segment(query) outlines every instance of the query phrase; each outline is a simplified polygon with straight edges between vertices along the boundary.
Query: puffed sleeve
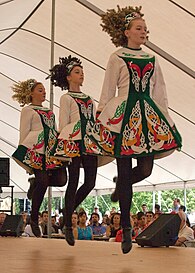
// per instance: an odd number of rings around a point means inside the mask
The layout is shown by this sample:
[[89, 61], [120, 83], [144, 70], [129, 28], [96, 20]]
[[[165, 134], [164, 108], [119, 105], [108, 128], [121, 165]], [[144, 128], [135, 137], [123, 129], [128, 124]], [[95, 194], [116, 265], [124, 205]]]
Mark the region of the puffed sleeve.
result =
[[61, 132], [64, 127], [68, 124], [70, 123], [70, 117], [71, 101], [70, 96], [69, 96], [66, 94], [65, 94], [61, 96], [60, 100], [59, 117], [59, 132]]
[[166, 87], [164, 79], [161, 68], [158, 61], [156, 57], [155, 58], [155, 62], [154, 73], [152, 77], [151, 78], [150, 86], [151, 88], [151, 96], [160, 109], [163, 113], [170, 124], [172, 126], [175, 124], [169, 114], [168, 107], [168, 100], [167, 96]]
[[98, 111], [102, 111], [102, 110], [109, 101], [115, 96], [116, 92], [117, 84], [119, 79], [120, 71], [119, 58], [114, 52], [110, 57], [108, 62], [105, 74], [102, 90], [98, 107]]
[[32, 108], [30, 108], [27, 106], [28, 107], [24, 107], [21, 112], [20, 121], [20, 136], [19, 145], [21, 144], [28, 135], [31, 130], [32, 126], [33, 112], [34, 112]]

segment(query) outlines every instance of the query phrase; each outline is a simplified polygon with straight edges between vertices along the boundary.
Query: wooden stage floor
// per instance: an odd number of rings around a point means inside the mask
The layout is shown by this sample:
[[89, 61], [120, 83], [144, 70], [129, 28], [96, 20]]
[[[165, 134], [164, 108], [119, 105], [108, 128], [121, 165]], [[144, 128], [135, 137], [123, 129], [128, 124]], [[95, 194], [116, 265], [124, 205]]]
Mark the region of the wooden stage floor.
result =
[[76, 245], [73, 247], [68, 246], [65, 240], [61, 239], [26, 238], [5, 237], [0, 237], [0, 272], [3, 273], [59, 273], [193, 273], [195, 269], [195, 248], [164, 247], [156, 248], [152, 248], [146, 247], [142, 248], [136, 244], [133, 244], [133, 248], [129, 254], [123, 255], [120, 249], [120, 243], [92, 241], [76, 241]]

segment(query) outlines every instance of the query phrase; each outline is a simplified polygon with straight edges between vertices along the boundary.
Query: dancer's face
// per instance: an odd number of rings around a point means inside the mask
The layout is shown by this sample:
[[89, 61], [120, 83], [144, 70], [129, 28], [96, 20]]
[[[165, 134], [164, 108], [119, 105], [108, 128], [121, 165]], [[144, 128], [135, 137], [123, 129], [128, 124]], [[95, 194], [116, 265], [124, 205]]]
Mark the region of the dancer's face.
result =
[[70, 86], [73, 85], [83, 86], [82, 85], [84, 80], [84, 76], [83, 69], [80, 67], [79, 66], [75, 66], [71, 71], [69, 76], [67, 76], [67, 80], [68, 80]]
[[43, 102], [44, 102], [46, 98], [46, 94], [45, 87], [44, 88], [43, 84], [40, 83], [36, 85], [33, 89], [31, 93], [32, 103], [32, 104], [36, 105], [40, 105], [41, 106]]
[[132, 20], [130, 24], [128, 29], [126, 31], [125, 29], [125, 34], [128, 40], [128, 46], [134, 48], [138, 48], [143, 44], [146, 42], [147, 33], [147, 29], [145, 21], [143, 19], [139, 18], [140, 19], [136, 19]]

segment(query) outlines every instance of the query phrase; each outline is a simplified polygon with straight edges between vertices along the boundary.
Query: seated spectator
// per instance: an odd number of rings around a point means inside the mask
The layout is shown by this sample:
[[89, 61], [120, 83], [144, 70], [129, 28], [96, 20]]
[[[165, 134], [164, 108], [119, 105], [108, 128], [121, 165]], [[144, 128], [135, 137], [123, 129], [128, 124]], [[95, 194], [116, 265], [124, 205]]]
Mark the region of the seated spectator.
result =
[[98, 206], [95, 206], [94, 208], [94, 212], [98, 214], [99, 216], [99, 223], [102, 223], [102, 213], [100, 211]]
[[[32, 231], [32, 229], [30, 223], [30, 218], [29, 214], [27, 220], [26, 224], [27, 223], [22, 234], [22, 236], [27, 237], [36, 237]], [[41, 218], [41, 214], [39, 211], [38, 216], [38, 221], [39, 227], [41, 234], [40, 238], [41, 237], [43, 236], [42, 229], [40, 225], [42, 220]]]
[[56, 223], [56, 216], [52, 216], [51, 219], [51, 225], [53, 229], [54, 233], [59, 233], [59, 227]]
[[[42, 230], [42, 234], [44, 235], [48, 235], [48, 231], [47, 233], [48, 227], [48, 211], [43, 211], [41, 215], [41, 221], [40, 225]], [[55, 233], [55, 230], [52, 226], [51, 229], [51, 233]]]
[[75, 228], [77, 228], [78, 224], [78, 213], [77, 212], [73, 212], [72, 217], [72, 226], [73, 230]]
[[163, 213], [155, 213], [153, 219], [155, 220]]
[[[30, 224], [27, 224], [24, 229], [24, 233], [23, 231], [22, 236], [27, 237], [35, 237], [34, 232], [33, 234], [32, 229]], [[44, 236], [43, 235], [42, 232], [42, 229], [40, 225], [39, 224], [40, 233], [41, 231], [41, 236], [40, 237]]]
[[77, 228], [73, 229], [73, 233], [75, 240], [93, 240], [93, 233], [91, 227], [86, 225], [87, 221], [87, 215], [85, 211], [81, 211], [78, 215], [78, 221], [79, 223]]
[[154, 213], [151, 211], [147, 211], [146, 214], [146, 222], [147, 226], [151, 224], [154, 220]]
[[111, 225], [107, 226], [106, 231], [106, 236], [110, 238], [115, 238], [118, 231], [119, 230], [121, 229], [121, 214], [119, 213], [114, 213], [113, 215], [112, 213], [110, 224]]
[[108, 227], [106, 226], [110, 225], [110, 219], [108, 215], [106, 213], [103, 217], [102, 222], [102, 226]]
[[145, 216], [144, 212], [140, 211], [142, 212], [138, 212], [137, 215], [137, 222], [138, 220], [137, 226], [138, 227], [134, 228], [134, 237], [131, 239], [135, 239], [147, 226], [146, 216]]
[[155, 204], [154, 211], [155, 211], [155, 215], [156, 213], [161, 214], [162, 212], [160, 208], [160, 205], [159, 204]]
[[181, 220], [180, 227], [178, 235], [178, 238], [175, 244], [176, 246], [180, 246], [185, 245], [185, 242], [188, 241], [194, 240], [194, 233], [192, 229], [186, 225], [186, 215], [184, 211], [179, 211], [178, 214]]
[[99, 214], [94, 212], [91, 215], [91, 223], [90, 227], [92, 228], [93, 234], [94, 235], [98, 235], [100, 236], [105, 234], [106, 232], [106, 227], [101, 225], [99, 222]]
[[4, 212], [0, 213], [0, 231], [2, 227], [6, 217], [6, 213], [2, 213]]

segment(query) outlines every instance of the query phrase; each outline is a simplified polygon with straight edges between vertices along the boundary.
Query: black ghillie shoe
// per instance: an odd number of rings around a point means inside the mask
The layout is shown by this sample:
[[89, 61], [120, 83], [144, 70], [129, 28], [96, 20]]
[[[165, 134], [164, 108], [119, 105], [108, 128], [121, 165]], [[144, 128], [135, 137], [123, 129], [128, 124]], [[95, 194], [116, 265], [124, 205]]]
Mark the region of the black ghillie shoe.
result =
[[36, 237], [41, 237], [41, 232], [38, 224], [31, 220], [30, 223], [31, 228], [33, 233]]
[[119, 200], [118, 192], [116, 188], [113, 193], [111, 195], [111, 201], [114, 202], [118, 202]]
[[27, 193], [27, 197], [30, 201], [32, 199], [33, 193], [36, 186], [36, 184], [35, 177], [32, 177], [28, 179], [28, 181], [30, 184], [30, 186]]
[[132, 229], [129, 227], [125, 228], [123, 228], [122, 239], [121, 247], [122, 249], [123, 254], [127, 254], [132, 248]]
[[72, 227], [65, 227], [65, 238], [67, 242], [70, 246], [74, 246], [75, 242], [75, 240], [73, 234]]

